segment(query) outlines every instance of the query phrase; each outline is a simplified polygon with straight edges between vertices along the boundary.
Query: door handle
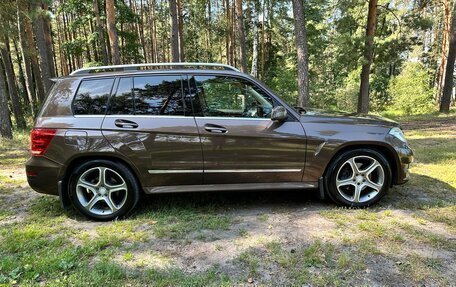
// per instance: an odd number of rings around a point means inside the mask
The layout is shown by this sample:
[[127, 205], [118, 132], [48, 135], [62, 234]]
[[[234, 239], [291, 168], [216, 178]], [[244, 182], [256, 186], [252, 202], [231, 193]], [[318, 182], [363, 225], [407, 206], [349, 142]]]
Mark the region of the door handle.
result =
[[217, 125], [211, 124], [206, 124], [204, 127], [205, 130], [209, 132], [216, 133], [227, 133], [228, 131], [225, 127]]
[[139, 125], [135, 122], [127, 120], [121, 119], [116, 119], [115, 122], [114, 122], [117, 127], [122, 128], [137, 128]]

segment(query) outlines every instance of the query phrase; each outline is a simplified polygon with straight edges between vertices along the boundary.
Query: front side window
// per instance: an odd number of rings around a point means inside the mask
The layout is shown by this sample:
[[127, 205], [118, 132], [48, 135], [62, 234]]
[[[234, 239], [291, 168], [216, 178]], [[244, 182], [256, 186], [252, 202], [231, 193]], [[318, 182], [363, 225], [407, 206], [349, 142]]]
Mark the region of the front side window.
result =
[[108, 101], [114, 81], [114, 79], [105, 78], [107, 79], [103, 79], [83, 80], [79, 86], [78, 90], [73, 103], [73, 111], [75, 115], [104, 115], [106, 111]]
[[253, 84], [245, 80], [237, 78], [225, 76], [195, 76], [192, 81], [196, 87], [196, 91], [198, 95], [200, 108], [204, 116], [223, 117], [261, 118], [269, 118], [274, 104], [273, 99]]

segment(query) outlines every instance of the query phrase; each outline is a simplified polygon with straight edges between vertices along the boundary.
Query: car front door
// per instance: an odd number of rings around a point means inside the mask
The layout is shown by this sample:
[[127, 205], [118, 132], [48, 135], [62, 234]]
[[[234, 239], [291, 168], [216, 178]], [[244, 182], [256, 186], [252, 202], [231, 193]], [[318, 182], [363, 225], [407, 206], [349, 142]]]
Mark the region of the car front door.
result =
[[[197, 127], [192, 113], [191, 106], [184, 97], [184, 89], [181, 75], [164, 75], [150, 74], [146, 75], [118, 78], [114, 86], [114, 91], [109, 104], [109, 112], [104, 121], [102, 127], [103, 134], [117, 151], [129, 159], [141, 172], [143, 186], [150, 187], [177, 185], [203, 184], [203, 166], [201, 146]], [[189, 85], [185, 85], [186, 90]]]
[[285, 121], [281, 122], [271, 121], [270, 116], [273, 107], [280, 104], [274, 98], [259, 86], [249, 80], [232, 76], [214, 75], [195, 75], [189, 78], [189, 82], [191, 89], [196, 96], [193, 105], [196, 121], [201, 139], [204, 164], [204, 184], [291, 182], [301, 182], [305, 160], [306, 140], [304, 129], [298, 120], [291, 116]]

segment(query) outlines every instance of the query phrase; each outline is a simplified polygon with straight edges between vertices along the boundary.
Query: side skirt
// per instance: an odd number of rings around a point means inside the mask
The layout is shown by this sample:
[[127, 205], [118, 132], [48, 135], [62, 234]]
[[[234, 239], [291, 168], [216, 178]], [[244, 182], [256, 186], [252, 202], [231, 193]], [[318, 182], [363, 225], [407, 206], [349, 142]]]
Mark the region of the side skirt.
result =
[[145, 187], [144, 190], [146, 194], [170, 193], [185, 192], [196, 192], [219, 191], [243, 191], [266, 190], [275, 190], [308, 189], [314, 189], [318, 188], [318, 182], [284, 182], [282, 183], [254, 183], [232, 184], [219, 184], [197, 185], [189, 185], [169, 186], [149, 187]]

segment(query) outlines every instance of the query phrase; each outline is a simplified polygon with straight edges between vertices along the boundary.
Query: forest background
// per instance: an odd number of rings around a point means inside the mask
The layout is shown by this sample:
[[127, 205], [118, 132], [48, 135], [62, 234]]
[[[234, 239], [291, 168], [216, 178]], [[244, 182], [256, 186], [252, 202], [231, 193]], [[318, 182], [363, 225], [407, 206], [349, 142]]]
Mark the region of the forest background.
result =
[[170, 62], [216, 62], [229, 64], [260, 79], [292, 105], [351, 111], [380, 113], [391, 116], [421, 114], [436, 112], [451, 113], [455, 98], [454, 69], [456, 49], [456, 34], [455, 0], [294, 0], [290, 1], [268, 0], [26, 0], [6, 0], [0, 2], [0, 130], [3, 137], [11, 138], [15, 129], [22, 130], [30, 126], [42, 102], [52, 86], [52, 78], [67, 75], [78, 68], [115, 64]]

